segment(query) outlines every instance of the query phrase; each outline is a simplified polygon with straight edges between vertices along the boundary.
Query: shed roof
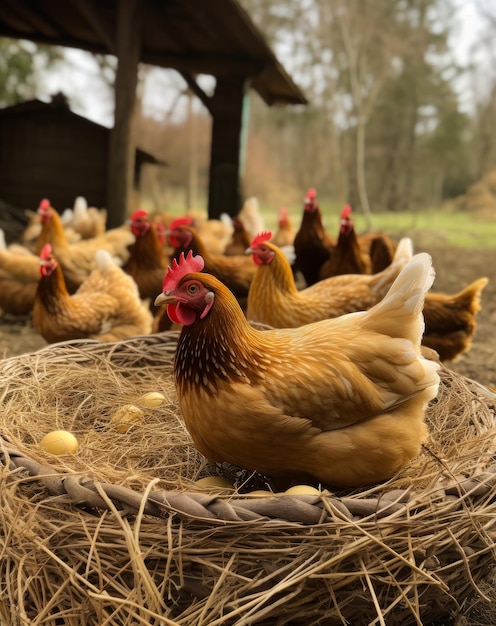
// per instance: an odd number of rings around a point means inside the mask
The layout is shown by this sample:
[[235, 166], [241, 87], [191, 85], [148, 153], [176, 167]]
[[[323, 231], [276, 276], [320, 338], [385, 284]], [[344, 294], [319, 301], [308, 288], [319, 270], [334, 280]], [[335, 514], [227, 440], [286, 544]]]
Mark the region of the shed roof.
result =
[[[140, 62], [173, 69], [187, 75], [208, 74], [215, 76], [245, 76], [250, 78], [251, 85], [268, 104], [306, 104], [306, 98], [284, 69], [248, 15], [236, 0], [141, 0], [142, 22], [141, 38], [142, 44]], [[114, 54], [115, 29], [118, 0], [3, 0], [0, 15], [0, 36], [31, 40], [46, 44], [79, 48], [95, 53]]]

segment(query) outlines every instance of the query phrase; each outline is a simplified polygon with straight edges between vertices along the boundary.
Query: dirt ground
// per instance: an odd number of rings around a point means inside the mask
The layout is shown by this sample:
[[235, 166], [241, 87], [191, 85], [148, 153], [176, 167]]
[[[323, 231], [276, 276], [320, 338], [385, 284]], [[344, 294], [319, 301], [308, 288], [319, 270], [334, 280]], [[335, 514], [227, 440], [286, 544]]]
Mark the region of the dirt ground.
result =
[[[424, 249], [431, 253], [436, 271], [435, 290], [450, 293], [455, 293], [474, 280], [482, 276], [488, 276], [489, 282], [482, 294], [482, 308], [477, 317], [478, 325], [472, 347], [458, 362], [449, 364], [449, 367], [458, 373], [476, 380], [482, 384], [496, 386], [496, 316], [496, 255], [494, 250], [464, 250], [444, 247], [444, 246], [424, 248], [416, 240], [415, 245], [416, 250]], [[0, 358], [15, 356], [40, 349], [47, 344], [34, 330], [29, 320], [17, 320], [0, 316]]]

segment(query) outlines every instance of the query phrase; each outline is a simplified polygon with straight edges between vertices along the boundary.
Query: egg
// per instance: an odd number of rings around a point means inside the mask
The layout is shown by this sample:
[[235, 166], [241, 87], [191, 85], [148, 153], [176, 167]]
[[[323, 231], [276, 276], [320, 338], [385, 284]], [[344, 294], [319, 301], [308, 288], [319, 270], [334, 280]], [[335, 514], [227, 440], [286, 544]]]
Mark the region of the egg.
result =
[[47, 433], [42, 439], [39, 444], [44, 450], [54, 455], [75, 454], [78, 450], [78, 442], [76, 437], [70, 432], [62, 430], [57, 430]]
[[221, 489], [234, 491], [234, 486], [226, 479], [222, 477], [218, 476], [208, 476], [195, 481], [195, 486], [199, 487], [203, 489]]
[[164, 403], [166, 399], [164, 395], [158, 392], [149, 392], [144, 394], [139, 398], [138, 402], [143, 405], [149, 407], [155, 407], [160, 406]]
[[308, 495], [320, 495], [321, 493], [319, 490], [312, 486], [308, 485], [300, 484], [302, 485], [295, 485], [289, 488], [285, 492], [286, 494], [291, 495], [305, 494]]
[[277, 495], [272, 492], [267, 490], [255, 490], [250, 492], [249, 492], [245, 495], [252, 496], [274, 496]]
[[117, 432], [121, 434], [127, 433], [130, 428], [142, 419], [143, 415], [143, 411], [138, 407], [134, 405], [128, 404], [120, 407], [112, 416], [111, 421], [116, 428]]

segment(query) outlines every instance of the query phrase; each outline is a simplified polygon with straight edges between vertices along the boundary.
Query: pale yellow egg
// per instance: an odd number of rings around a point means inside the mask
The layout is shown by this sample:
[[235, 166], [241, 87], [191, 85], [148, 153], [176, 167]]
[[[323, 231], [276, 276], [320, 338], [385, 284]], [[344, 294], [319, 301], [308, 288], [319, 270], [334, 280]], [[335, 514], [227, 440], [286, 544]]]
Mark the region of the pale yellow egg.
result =
[[270, 491], [266, 490], [256, 490], [249, 492], [245, 495], [252, 496], [273, 496], [277, 495]]
[[285, 492], [286, 494], [291, 495], [303, 494], [310, 495], [319, 495], [322, 493], [313, 486], [301, 484], [303, 485], [295, 485], [289, 488]]
[[45, 435], [40, 442], [40, 447], [51, 454], [56, 455], [75, 454], [78, 450], [78, 442], [76, 437], [70, 432], [62, 430], [56, 430]]
[[166, 399], [164, 395], [159, 392], [149, 392], [144, 394], [139, 398], [138, 402], [143, 405], [149, 407], [155, 407], [160, 406], [164, 403]]
[[234, 491], [234, 486], [226, 479], [220, 476], [208, 476], [195, 481], [195, 486], [199, 487], [202, 489], [208, 489], [210, 490], [215, 489], [222, 489], [227, 490]]
[[118, 433], [122, 434], [127, 433], [129, 429], [143, 418], [143, 411], [137, 406], [129, 404], [130, 405], [124, 405], [117, 410], [112, 417], [111, 420]]

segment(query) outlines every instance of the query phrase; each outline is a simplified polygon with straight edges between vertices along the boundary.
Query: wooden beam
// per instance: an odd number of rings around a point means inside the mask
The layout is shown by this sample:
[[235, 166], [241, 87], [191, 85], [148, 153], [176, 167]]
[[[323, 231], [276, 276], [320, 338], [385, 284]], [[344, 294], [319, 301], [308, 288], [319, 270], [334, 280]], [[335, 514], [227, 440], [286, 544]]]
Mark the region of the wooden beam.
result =
[[211, 99], [212, 129], [208, 207], [208, 217], [218, 219], [223, 212], [232, 216], [236, 215], [241, 207], [240, 154], [243, 103], [247, 82], [244, 78], [237, 77], [229, 79], [218, 79], [214, 94]]
[[106, 47], [108, 53], [116, 55], [116, 43], [112, 33], [106, 24], [104, 24], [94, 7], [86, 0], [71, 0], [72, 3], [77, 9], [92, 28]]
[[181, 74], [188, 86], [195, 96], [197, 96], [202, 103], [207, 109], [210, 113], [211, 99], [203, 90], [198, 84], [195, 79], [194, 76], [186, 72], [181, 72]]
[[118, 0], [117, 15], [116, 49], [118, 61], [115, 84], [115, 108], [114, 125], [110, 137], [107, 182], [107, 199], [106, 206], [108, 214], [108, 227], [115, 227], [124, 223], [130, 209], [128, 205], [132, 193], [135, 150], [132, 139], [132, 125], [136, 96], [137, 77], [141, 46], [141, 14], [139, 0]]
[[245, 76], [252, 76], [257, 74], [265, 68], [266, 60], [255, 60], [246, 56], [231, 53], [221, 54], [214, 53], [202, 54], [193, 52], [175, 53], [167, 51], [161, 52], [157, 52], [144, 48], [141, 61], [147, 63], [154, 65], [175, 69], [180, 72], [187, 72], [199, 74], [210, 74], [216, 76], [228, 76], [232, 75]]

